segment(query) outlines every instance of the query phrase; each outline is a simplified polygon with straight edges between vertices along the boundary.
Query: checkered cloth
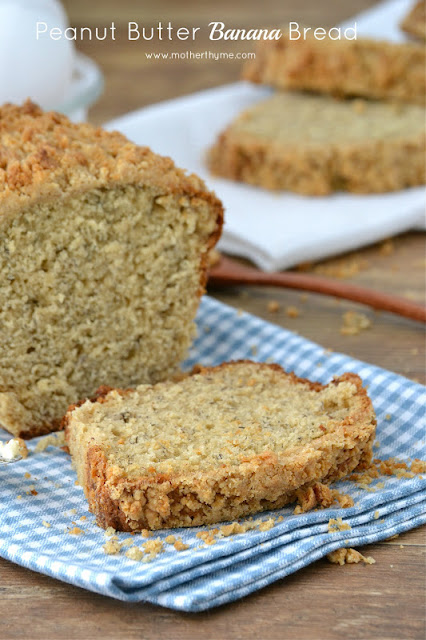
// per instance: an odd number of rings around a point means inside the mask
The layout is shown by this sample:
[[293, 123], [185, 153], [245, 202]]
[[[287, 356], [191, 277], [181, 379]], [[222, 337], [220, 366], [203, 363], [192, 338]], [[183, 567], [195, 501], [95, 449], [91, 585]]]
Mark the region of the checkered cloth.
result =
[[[426, 522], [426, 480], [420, 476], [411, 479], [379, 478], [366, 491], [349, 482], [339, 482], [335, 486], [353, 497], [356, 506], [348, 509], [327, 509], [294, 516], [291, 507], [259, 516], [263, 521], [282, 514], [283, 520], [267, 531], [256, 529], [218, 540], [216, 544], [208, 547], [195, 535], [204, 528], [173, 530], [173, 535], [181, 537], [190, 549], [178, 552], [170, 544], [150, 563], [137, 562], [127, 558], [122, 551], [119, 555], [106, 555], [102, 548], [107, 539], [103, 531], [96, 526], [70, 464], [69, 456], [54, 446], [44, 452], [30, 455], [27, 459], [10, 465], [0, 465], [0, 555], [23, 566], [84, 588], [125, 601], [147, 601], [182, 611], [201, 611], [238, 599], [317, 560], [333, 550], [376, 542]], [[197, 318], [198, 335], [187, 362], [188, 369], [196, 362], [212, 365], [231, 359], [251, 358], [261, 361], [272, 360], [301, 376], [326, 382], [334, 375], [349, 371], [357, 372], [368, 387], [378, 417], [377, 438], [380, 444], [376, 450], [381, 459], [394, 456], [406, 461], [413, 458], [425, 458], [425, 388], [397, 375], [338, 353], [331, 353], [301, 337], [245, 313], [240, 313], [206, 296], [202, 302]], [[329, 533], [328, 520], [339, 517], [351, 527], [345, 530]], [[163, 539], [172, 532], [162, 531], [153, 535]], [[76, 526], [84, 532], [80, 535], [69, 534]], [[133, 539], [138, 545], [147, 541], [134, 535]], [[129, 534], [119, 534], [119, 542], [129, 538]], [[0, 432], [1, 440], [9, 439], [5, 432]], [[35, 440], [29, 446], [34, 450]]]

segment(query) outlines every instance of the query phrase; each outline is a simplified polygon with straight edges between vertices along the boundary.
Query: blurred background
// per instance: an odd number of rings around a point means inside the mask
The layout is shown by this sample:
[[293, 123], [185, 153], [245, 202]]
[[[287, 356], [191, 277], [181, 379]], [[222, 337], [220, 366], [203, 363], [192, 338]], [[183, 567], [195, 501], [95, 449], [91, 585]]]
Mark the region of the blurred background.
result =
[[242, 61], [182, 60], [170, 62], [159, 60], [147, 60], [145, 52], [156, 51], [184, 52], [190, 49], [194, 51], [254, 51], [254, 42], [210, 42], [207, 28], [201, 29], [194, 42], [176, 40], [151, 43], [143, 40], [129, 42], [127, 38], [127, 23], [131, 20], [150, 27], [161, 21], [166, 24], [170, 21], [176, 27], [206, 27], [212, 21], [223, 21], [228, 28], [252, 28], [283, 24], [295, 20], [306, 25], [330, 27], [375, 4], [374, 0], [328, 0], [324, 2], [316, 0], [227, 0], [164, 0], [137, 2], [133, 0], [104, 0], [96, 2], [85, 0], [63, 0], [71, 26], [103, 27], [115, 22], [118, 36], [116, 42], [87, 40], [77, 44], [77, 48], [97, 62], [103, 73], [105, 82], [104, 93], [90, 111], [90, 121], [101, 123], [127, 112], [149, 104], [238, 80]]

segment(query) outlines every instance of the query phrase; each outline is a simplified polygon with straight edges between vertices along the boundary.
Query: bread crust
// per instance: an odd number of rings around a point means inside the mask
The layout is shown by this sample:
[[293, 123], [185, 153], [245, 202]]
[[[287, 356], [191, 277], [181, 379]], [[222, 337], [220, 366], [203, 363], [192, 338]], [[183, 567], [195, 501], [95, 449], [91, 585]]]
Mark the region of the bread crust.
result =
[[284, 33], [281, 39], [273, 41], [259, 41], [255, 59], [247, 63], [243, 70], [243, 78], [252, 82], [269, 85], [283, 89], [299, 89], [344, 96], [358, 96], [375, 99], [390, 99], [424, 105], [426, 98], [426, 83], [424, 70], [426, 61], [425, 49], [422, 45], [415, 43], [398, 44], [361, 38], [356, 40], [320, 40], [308, 35], [306, 39], [290, 40], [288, 34]]
[[[90, 509], [96, 515], [98, 524], [105, 528], [110, 526], [123, 531], [198, 526], [237, 518], [257, 512], [281, 507], [295, 500], [297, 491], [306, 488], [319, 481], [329, 483], [345, 476], [357, 468], [367, 467], [371, 461], [376, 422], [372, 405], [359, 377], [348, 373], [330, 382], [336, 385], [345, 380], [356, 385], [357, 409], [330, 432], [302, 446], [295, 446], [281, 454], [267, 451], [246, 459], [237, 467], [224, 464], [190, 473], [160, 473], [153, 471], [130, 479], [110, 466], [101, 445], [88, 442], [82, 449], [72, 421], [73, 406], [64, 418], [65, 436], [83, 485]], [[292, 384], [303, 384], [315, 391], [320, 391], [324, 386], [283, 372], [279, 365], [258, 364], [259, 367], [271, 367], [289, 377]], [[218, 369], [199, 367], [193, 373], [210, 374]], [[239, 363], [223, 363], [219, 368], [232, 366]], [[124, 394], [131, 391], [119, 391]]]
[[222, 205], [215, 195], [207, 190], [203, 181], [194, 174], [189, 175], [176, 167], [170, 158], [157, 155], [148, 148], [131, 143], [125, 136], [116, 131], [111, 132], [88, 124], [74, 124], [64, 115], [54, 112], [45, 112], [28, 99], [22, 106], [6, 104], [0, 108], [0, 193], [1, 219], [33, 204], [102, 188], [121, 185], [150, 186], [158, 189], [158, 195], [179, 194], [208, 201], [217, 211], [218, 223], [222, 216]]

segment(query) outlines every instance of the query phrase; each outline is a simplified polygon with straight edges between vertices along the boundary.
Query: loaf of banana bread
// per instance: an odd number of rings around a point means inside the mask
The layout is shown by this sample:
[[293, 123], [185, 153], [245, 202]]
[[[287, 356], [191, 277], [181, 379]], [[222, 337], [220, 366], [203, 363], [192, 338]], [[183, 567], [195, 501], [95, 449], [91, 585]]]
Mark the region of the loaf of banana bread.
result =
[[176, 168], [172, 161], [133, 144], [117, 132], [110, 133], [86, 124], [72, 124], [63, 114], [45, 113], [29, 101], [21, 107], [6, 104], [0, 110], [0, 424], [16, 436], [30, 437], [59, 428], [60, 421], [70, 403], [93, 393], [102, 384], [125, 386], [161, 380], [172, 374], [185, 355], [193, 334], [193, 321], [205, 283], [208, 252], [219, 237], [222, 221], [222, 205], [199, 178]]

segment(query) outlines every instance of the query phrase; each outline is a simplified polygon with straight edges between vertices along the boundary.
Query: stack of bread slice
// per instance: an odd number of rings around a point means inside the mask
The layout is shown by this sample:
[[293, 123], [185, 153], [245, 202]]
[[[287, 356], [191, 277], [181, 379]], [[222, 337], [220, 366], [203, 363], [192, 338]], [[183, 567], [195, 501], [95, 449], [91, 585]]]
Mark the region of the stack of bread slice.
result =
[[363, 39], [319, 40], [309, 32], [305, 39], [294, 40], [285, 32], [279, 40], [259, 42], [255, 59], [246, 65], [242, 74], [246, 80], [270, 86], [276, 90], [273, 96], [248, 109], [226, 128], [210, 151], [207, 159], [213, 174], [270, 189], [287, 190], [309, 195], [323, 195], [339, 189], [359, 193], [387, 192], [423, 184], [425, 180], [425, 106], [426, 90], [425, 69], [426, 59], [424, 46], [416, 43], [399, 44]]

